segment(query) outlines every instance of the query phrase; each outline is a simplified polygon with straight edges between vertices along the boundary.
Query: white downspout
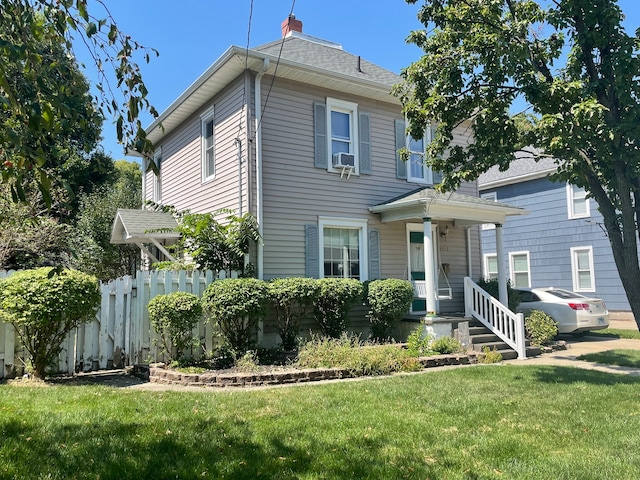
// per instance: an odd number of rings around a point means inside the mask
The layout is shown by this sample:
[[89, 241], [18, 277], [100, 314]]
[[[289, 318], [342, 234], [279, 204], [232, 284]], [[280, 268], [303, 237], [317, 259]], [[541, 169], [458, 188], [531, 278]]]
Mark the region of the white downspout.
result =
[[256, 180], [257, 222], [261, 239], [258, 243], [257, 250], [257, 258], [256, 273], [258, 279], [263, 279], [263, 271], [264, 267], [263, 252], [264, 252], [263, 237], [264, 230], [263, 223], [263, 201], [262, 178], [262, 147], [261, 132], [262, 128], [261, 123], [262, 112], [261, 99], [261, 79], [269, 67], [269, 59], [265, 58], [261, 70], [257, 73], [255, 81], [255, 90], [254, 94], [256, 131]]

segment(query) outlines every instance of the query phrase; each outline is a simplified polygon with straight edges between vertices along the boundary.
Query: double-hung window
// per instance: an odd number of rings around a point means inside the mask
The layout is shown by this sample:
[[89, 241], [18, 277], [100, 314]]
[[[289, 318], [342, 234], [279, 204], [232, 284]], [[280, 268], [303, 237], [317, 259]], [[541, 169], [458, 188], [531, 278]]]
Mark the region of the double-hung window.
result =
[[408, 168], [408, 181], [429, 184], [433, 184], [433, 180], [432, 169], [426, 163], [426, 149], [433, 139], [433, 128], [428, 126], [423, 137], [419, 139], [415, 139], [410, 135], [407, 136], [406, 147], [409, 153]]
[[158, 204], [162, 202], [162, 168], [161, 170], [162, 162], [162, 155], [161, 148], [157, 148], [154, 152], [153, 157], [153, 161], [158, 172], [153, 174], [153, 201]]
[[593, 253], [591, 245], [584, 247], [573, 247], [570, 249], [571, 253], [571, 258], [573, 285], [573, 290], [577, 292], [591, 292], [595, 291], [595, 284], [593, 258]]
[[484, 254], [484, 276], [485, 280], [492, 280], [498, 278], [498, 262], [496, 254]]
[[366, 241], [367, 237], [367, 221], [363, 220], [322, 217], [319, 220], [320, 242], [320, 265], [322, 265], [322, 278], [350, 278], [363, 281], [368, 279], [368, 262]]
[[359, 174], [358, 147], [358, 126], [357, 121], [358, 115], [357, 104], [332, 98], [327, 98], [327, 121], [329, 137], [329, 148], [330, 158], [329, 171], [338, 171], [343, 167], [352, 167], [354, 173]]
[[214, 112], [212, 107], [201, 116], [201, 144], [202, 178], [203, 182], [215, 178], [215, 135]]
[[590, 216], [590, 211], [589, 200], [585, 191], [584, 188], [569, 184], [567, 184], [567, 193], [568, 211], [569, 219], [586, 218]]
[[513, 286], [517, 288], [526, 288], [531, 287], [529, 257], [529, 252], [509, 252], [510, 266], [510, 276]]

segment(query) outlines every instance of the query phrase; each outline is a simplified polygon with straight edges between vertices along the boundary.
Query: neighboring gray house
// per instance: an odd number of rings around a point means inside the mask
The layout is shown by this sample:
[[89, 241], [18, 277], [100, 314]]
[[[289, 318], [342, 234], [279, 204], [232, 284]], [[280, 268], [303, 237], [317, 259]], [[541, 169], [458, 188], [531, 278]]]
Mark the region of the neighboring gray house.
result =
[[[536, 163], [530, 156], [515, 159], [508, 170], [500, 172], [495, 166], [478, 179], [481, 197], [486, 200], [503, 202], [526, 209], [529, 215], [511, 219], [503, 228], [504, 249], [510, 281], [516, 286], [525, 287], [553, 286], [575, 291], [587, 296], [596, 296], [604, 300], [610, 311], [629, 311], [630, 307], [620, 280], [612, 254], [610, 245], [596, 201], [587, 197], [584, 189], [562, 182], [550, 181], [549, 176], [558, 170], [553, 158], [544, 158]], [[497, 274], [498, 263], [493, 225], [484, 225], [481, 230], [483, 259], [483, 274], [485, 278], [494, 278]]]
[[[429, 130], [422, 139], [407, 139], [400, 101], [389, 93], [401, 77], [342, 49], [341, 45], [302, 34], [302, 23], [293, 16], [282, 22], [283, 39], [251, 49], [232, 46], [158, 117], [146, 131], [156, 148], [154, 160], [161, 171], [159, 178], [149, 172], [144, 179], [144, 198], [196, 212], [209, 212], [228, 207], [240, 214], [251, 212], [257, 217], [263, 240], [250, 255], [259, 279], [293, 276], [324, 277], [349, 277], [361, 280], [395, 278], [417, 280], [414, 312], [447, 313], [464, 311], [463, 276], [481, 276], [479, 224], [488, 222], [504, 224], [507, 215], [520, 215], [523, 210], [479, 199], [476, 183], [466, 183], [454, 194], [438, 194], [432, 187], [439, 178], [423, 165], [420, 155], [432, 136]], [[397, 150], [406, 146], [414, 153], [410, 162], [400, 161]], [[454, 143], [467, 143], [470, 128], [460, 127]]]

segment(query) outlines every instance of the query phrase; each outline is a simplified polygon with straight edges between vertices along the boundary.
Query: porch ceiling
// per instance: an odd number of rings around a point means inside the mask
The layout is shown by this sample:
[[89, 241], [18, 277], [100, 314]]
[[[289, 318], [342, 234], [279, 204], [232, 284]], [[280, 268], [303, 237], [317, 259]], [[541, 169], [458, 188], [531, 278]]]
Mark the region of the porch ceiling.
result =
[[136, 244], [153, 242], [153, 240], [160, 241], [164, 241], [168, 244], [174, 243], [180, 238], [180, 234], [176, 231], [177, 223], [174, 217], [168, 213], [144, 210], [118, 209], [112, 228], [110, 244], [122, 244], [131, 243]]
[[380, 214], [382, 223], [394, 221], [421, 220], [425, 217], [429, 217], [434, 220], [451, 221], [457, 226], [467, 226], [488, 223], [504, 223], [508, 216], [529, 214], [525, 209], [458, 193], [441, 193], [432, 188], [423, 188], [369, 208], [372, 213]]

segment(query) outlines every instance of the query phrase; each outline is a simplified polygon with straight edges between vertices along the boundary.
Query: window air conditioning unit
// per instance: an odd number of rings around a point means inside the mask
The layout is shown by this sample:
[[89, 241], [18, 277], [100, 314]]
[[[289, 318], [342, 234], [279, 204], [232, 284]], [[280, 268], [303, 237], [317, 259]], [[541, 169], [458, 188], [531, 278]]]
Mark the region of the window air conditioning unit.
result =
[[344, 167], [348, 167], [355, 168], [355, 155], [343, 152], [339, 153], [333, 154], [333, 168]]

